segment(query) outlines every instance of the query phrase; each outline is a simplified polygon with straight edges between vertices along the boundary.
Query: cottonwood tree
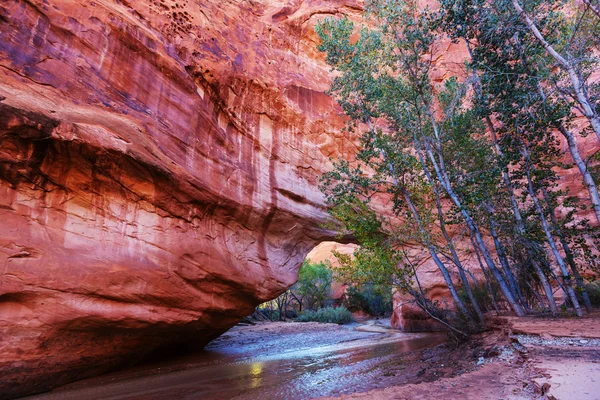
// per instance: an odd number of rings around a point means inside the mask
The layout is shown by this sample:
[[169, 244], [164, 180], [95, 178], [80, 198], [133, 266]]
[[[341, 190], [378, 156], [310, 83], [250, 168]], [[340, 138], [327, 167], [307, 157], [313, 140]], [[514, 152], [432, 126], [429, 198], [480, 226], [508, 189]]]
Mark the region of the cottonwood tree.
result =
[[[499, 2], [442, 0], [442, 18], [445, 30], [452, 38], [465, 40], [471, 55], [471, 68], [477, 78], [476, 98], [486, 119], [498, 153], [503, 155], [507, 151], [498, 142], [498, 129], [507, 137], [513, 137], [512, 143], [517, 145], [508, 151], [507, 165], [512, 162], [512, 170], [518, 171], [517, 165], [526, 166], [525, 170], [521, 169], [522, 177], [546, 175], [547, 179], [539, 181], [535, 184], [529, 180], [525, 186], [532, 202], [535, 206], [540, 228], [567, 284], [561, 286], [569, 291], [570, 277], [565, 268], [565, 260], [575, 259], [566, 241], [560, 239], [566, 258], [559, 252], [554, 238], [565, 237], [558, 228], [551, 230], [550, 222], [557, 226], [555, 207], [560, 206], [556, 201], [544, 211], [537, 198], [538, 191], [547, 201], [548, 185], [556, 186], [557, 177], [554, 170], [560, 167], [560, 151], [554, 139], [554, 132], [559, 131], [565, 137], [574, 160], [582, 174], [584, 182], [588, 187], [592, 204], [598, 218], [598, 192], [590, 171], [579, 154], [576, 139], [570, 130], [574, 115], [570, 104], [547, 95], [547, 88], [553, 83], [549, 80], [554, 63], [545, 46], [529, 33], [529, 27], [522, 20], [522, 15], [514, 11], [512, 1]], [[530, 261], [536, 270], [544, 288], [550, 309], [556, 315], [557, 310], [552, 293], [540, 268], [538, 258], [544, 260], [539, 244], [527, 239], [525, 226], [514, 192], [514, 186], [506, 168], [504, 175], [504, 185], [510, 193], [518, 236], [525, 242]], [[544, 31], [559, 30], [564, 21], [561, 17], [548, 12], [540, 24]], [[590, 305], [580, 275], [574, 262], [569, 262], [586, 305]], [[532, 164], [527, 147], [536, 145], [542, 157]], [[573, 222], [571, 211], [567, 222], [562, 221], [563, 231], [567, 224]], [[490, 114], [500, 126], [496, 127], [491, 121]], [[577, 310], [575, 295], [571, 292], [569, 297], [573, 298]]]
[[298, 281], [293, 287], [293, 292], [299, 297], [301, 302], [306, 302], [307, 309], [312, 310], [324, 307], [326, 301], [330, 296], [332, 280], [332, 274], [331, 267], [328, 262], [322, 262], [314, 263], [307, 259], [300, 268]]
[[[511, 0], [512, 5], [519, 16], [533, 35], [556, 62], [560, 69], [567, 74], [569, 89], [565, 94], [578, 104], [577, 108], [588, 121], [593, 131], [600, 141], [600, 119], [598, 115], [598, 103], [594, 101], [596, 85], [589, 81], [591, 72], [597, 64], [591, 37], [578, 37], [579, 19], [586, 16], [578, 17], [573, 26], [564, 21], [552, 30], [544, 29], [544, 18], [552, 18], [556, 15], [562, 16], [560, 9], [573, 3], [564, 0], [544, 1], [528, 1], [524, 7], [519, 0]], [[596, 5], [591, 2], [587, 2], [594, 11]]]
[[[415, 191], [414, 182], [422, 182], [439, 205], [442, 195], [452, 203], [457, 215], [473, 235], [478, 249], [512, 309], [519, 315], [524, 315], [524, 311], [506, 281], [483, 238], [480, 225], [474, 217], [476, 213], [455, 188], [456, 183], [448, 167], [453, 156], [447, 147], [453, 131], [458, 132], [470, 127], [478, 127], [477, 121], [469, 121], [470, 114], [463, 111], [465, 93], [461, 84], [445, 91], [445, 110], [438, 114], [434, 110], [443, 100], [436, 95], [428, 75], [432, 65], [431, 47], [434, 42], [433, 21], [431, 15], [418, 9], [412, 4], [401, 2], [372, 2], [368, 4], [369, 17], [376, 21], [377, 29], [362, 29], [358, 40], [352, 44], [350, 38], [354, 25], [348, 20], [328, 20], [316, 28], [323, 42], [320, 49], [327, 52], [327, 61], [342, 73], [334, 82], [331, 90], [349, 116], [368, 127], [368, 133], [362, 138], [366, 151], [358, 158], [376, 172], [374, 181], [393, 197], [394, 211], [398, 214], [402, 211], [414, 224], [416, 232], [445, 279], [457, 309], [463, 314], [468, 313], [454, 286], [447, 267], [438, 255], [437, 244], [432, 239], [431, 225], [421, 215], [425, 213], [415, 205]], [[362, 171], [360, 169], [346, 178], [346, 182], [355, 182]], [[446, 217], [443, 212], [438, 212], [438, 226], [444, 226]], [[373, 127], [385, 120], [385, 129], [379, 130]], [[330, 199], [340, 195], [341, 191], [335, 188]], [[449, 235], [444, 235], [448, 245], [453, 248]], [[368, 184], [362, 184], [367, 192], [374, 189]], [[469, 286], [466, 276], [462, 274], [464, 287]], [[349, 166], [342, 163], [343, 171], [348, 174]], [[359, 192], [353, 187], [351, 193]]]
[[[558, 81], [552, 78], [551, 56], [511, 1], [441, 1], [440, 13], [418, 8], [414, 1], [367, 1], [364, 26], [357, 28], [347, 19], [327, 19], [316, 27], [328, 62], [338, 73], [330, 90], [351, 120], [351, 129], [363, 129], [360, 150], [355, 160], [338, 160], [333, 171], [325, 176], [323, 188], [334, 216], [364, 244], [353, 263], [346, 259], [356, 277], [373, 275], [373, 268], [365, 259], [385, 266], [378, 272], [412, 295], [425, 310], [450, 325], [460, 319], [482, 324], [486, 321], [469, 282], [469, 274], [458, 254], [455, 238], [447, 227], [468, 232], [491, 294], [496, 284], [510, 308], [520, 316], [532, 311], [532, 298], [543, 308], [558, 314], [551, 281], [561, 286], [577, 314], [581, 314], [569, 267], [587, 306], [576, 258], [594, 253], [581, 244], [589, 242], [581, 232], [592, 230], [586, 221], [577, 222], [574, 216], [582, 207], [557, 188], [557, 169], [563, 168], [554, 132], [563, 133], [597, 210], [597, 190], [591, 172], [580, 166], [576, 136], [571, 133], [576, 92], [570, 97], [558, 91]], [[403, 248], [409, 242], [422, 244], [441, 273], [449, 289], [456, 314], [442, 312], [428, 301], [416, 278], [413, 259]], [[465, 80], [447, 79], [441, 88], [430, 82], [436, 35], [444, 34], [466, 43], [471, 55]], [[383, 195], [390, 199], [390, 210], [374, 209], [370, 199]], [[549, 18], [541, 25], [545, 31], [562, 22], [561, 18]], [[460, 286], [468, 296], [469, 308], [457, 293]], [[453, 281], [449, 265], [459, 272], [459, 284]], [[582, 62], [576, 72], [588, 84]], [[556, 212], [557, 206], [569, 211], [565, 215]], [[585, 53], [585, 45], [579, 45], [578, 55]], [[483, 237], [491, 236], [493, 248]], [[541, 285], [544, 295], [539, 294], [537, 286]], [[386, 212], [394, 218], [382, 218]], [[497, 310], [499, 302], [491, 298]], [[557, 265], [561, 279], [554, 272]]]

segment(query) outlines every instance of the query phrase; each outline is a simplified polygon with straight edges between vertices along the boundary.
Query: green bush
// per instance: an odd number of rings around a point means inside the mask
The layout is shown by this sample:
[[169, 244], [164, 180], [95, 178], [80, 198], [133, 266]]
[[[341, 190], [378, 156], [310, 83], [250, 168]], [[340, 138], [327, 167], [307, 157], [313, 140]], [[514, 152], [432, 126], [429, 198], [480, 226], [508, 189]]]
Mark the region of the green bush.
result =
[[316, 311], [309, 310], [302, 313], [296, 320], [298, 322], [314, 322], [329, 323], [344, 324], [354, 322], [354, 318], [351, 312], [344, 307], [335, 308], [329, 307], [325, 307], [327, 308], [322, 308]]
[[344, 298], [344, 304], [350, 311], [362, 311], [370, 315], [379, 317], [391, 315], [393, 309], [392, 298], [392, 289], [390, 286], [374, 285], [370, 283], [359, 285], [350, 285], [346, 290]]
[[[475, 285], [470, 282], [473, 295], [479, 306], [484, 312], [494, 310], [493, 305], [492, 296], [488, 289], [487, 283], [484, 281], [478, 281]], [[472, 313], [474, 312], [470, 299], [468, 296], [464, 287], [459, 287], [457, 291], [460, 297]], [[499, 286], [494, 280], [491, 283], [494, 299], [498, 299], [502, 298]]]
[[590, 301], [593, 306], [600, 306], [600, 280], [596, 280], [596, 281], [589, 283], [585, 285], [585, 289], [588, 294]]

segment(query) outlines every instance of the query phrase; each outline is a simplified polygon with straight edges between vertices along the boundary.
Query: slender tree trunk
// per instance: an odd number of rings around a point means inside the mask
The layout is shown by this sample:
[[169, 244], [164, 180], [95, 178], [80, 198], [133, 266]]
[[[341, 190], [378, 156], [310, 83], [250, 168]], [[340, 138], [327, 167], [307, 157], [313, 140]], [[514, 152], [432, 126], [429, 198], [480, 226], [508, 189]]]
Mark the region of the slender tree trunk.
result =
[[[439, 156], [439, 163], [427, 142], [428, 138], [423, 136], [426, 152], [432, 163], [438, 180], [441, 186], [449, 196], [453, 203], [457, 206], [466, 222], [469, 229], [475, 236], [476, 241], [488, 266], [494, 275], [506, 299], [517, 316], [525, 316], [526, 314], [523, 309], [515, 299], [500, 271], [495, 264], [491, 255], [484, 242], [478, 227], [475, 222], [454, 191], [451, 184], [445, 169], [443, 156], [441, 150], [440, 130], [436, 119], [432, 111], [430, 101], [425, 93], [423, 92], [421, 80], [410, 63], [405, 63], [406, 68], [409, 75], [413, 79], [417, 91], [426, 112], [425, 113], [431, 124], [434, 133], [436, 150]], [[414, 141], [418, 144], [418, 139]]]
[[545, 265], [548, 270], [551, 276], [557, 283], [561, 291], [565, 294], [566, 298], [570, 297], [569, 296], [568, 290], [566, 286], [561, 281], [549, 265]]
[[[441, 185], [459, 210], [466, 222], [469, 229], [475, 237], [476, 242], [481, 252], [486, 263], [492, 272], [502, 291], [506, 299], [517, 316], [521, 317], [527, 314], [516, 300], [500, 271], [497, 267], [482, 237], [477, 225], [452, 188], [448, 177], [443, 168], [443, 164], [438, 164], [432, 150], [425, 141], [427, 154], [433, 165]], [[431, 114], [431, 118], [436, 138], [440, 138], [437, 129], [437, 123]]]
[[573, 273], [577, 287], [581, 294], [585, 306], [588, 313], [592, 313], [592, 306], [587, 292], [584, 286], [584, 282], [578, 270], [573, 253], [565, 237], [558, 224], [555, 211], [551, 206], [549, 195], [546, 189], [542, 187], [542, 192], [546, 203], [550, 211], [550, 217], [556, 233], [565, 253], [565, 258]]
[[527, 281], [527, 285], [536, 298], [540, 306], [541, 310], [545, 311], [546, 310], [546, 306], [541, 296], [532, 285], [528, 282]]
[[554, 316], [558, 315], [558, 308], [555, 301], [553, 293], [552, 288], [547, 278], [537, 260], [532, 260], [532, 264], [536, 273], [540, 279], [541, 284], [548, 302], [549, 307], [552, 314]]
[[521, 291], [518, 283], [511, 269], [503, 246], [499, 239], [496, 227], [496, 223], [494, 217], [494, 210], [489, 204], [485, 204], [490, 222], [490, 235], [491, 235], [495, 245], [497, 255], [508, 282], [513, 292], [527, 312], [531, 311]]
[[599, 18], [600, 18], [600, 1], [596, 0], [595, 4], [594, 1], [595, 0], [583, 0], [583, 1], [595, 15]]
[[[442, 274], [449, 289], [454, 302], [458, 310], [465, 315], [470, 315], [464, 303], [460, 298], [457, 292], [448, 270], [439, 258], [435, 249], [431, 242], [428, 234], [422, 224], [418, 211], [413, 202], [407, 190], [400, 186], [394, 167], [389, 161], [386, 153], [384, 149], [379, 148], [378, 150], [387, 164], [394, 184], [402, 193], [417, 224], [420, 232], [425, 238], [428, 249], [434, 262]], [[370, 119], [366, 119], [371, 132], [375, 132]]]
[[[517, 226], [518, 233], [522, 235], [525, 233], [525, 227], [518, 203], [514, 193], [514, 189], [509, 174], [508, 169], [504, 166], [502, 169], [502, 176], [503, 182], [508, 192], [512, 210]], [[498, 142], [496, 127], [494, 125], [489, 114], [488, 113], [485, 117], [486, 124], [491, 135], [494, 148], [496, 153], [499, 157], [504, 158], [504, 154]], [[475, 70], [472, 74], [474, 83], [473, 85], [475, 94], [479, 102], [484, 103], [480, 79]], [[472, 60], [473, 58], [472, 50], [468, 41], [464, 40], [471, 58]]]
[[[597, 222], [600, 224], [600, 196], [598, 192], [597, 186], [591, 173], [587, 167], [579, 152], [577, 140], [570, 130], [569, 131], [561, 121], [556, 121], [556, 126], [566, 140], [568, 145], [569, 151], [583, 178], [584, 184], [587, 187], [590, 198]], [[531, 71], [525, 52], [518, 36], [515, 36], [515, 41], [521, 55], [520, 57], [528, 73]], [[547, 103], [547, 96], [545, 90], [539, 81], [536, 86], [543, 101]]]
[[[541, 283], [551, 311], [553, 315], [557, 315], [558, 311], [551, 287], [541, 267], [535, 258], [535, 253], [531, 248], [531, 243], [526, 237], [526, 229], [515, 194], [514, 188], [509, 175], [508, 168], [504, 167], [502, 171], [502, 176], [503, 182], [508, 192], [513, 215], [514, 215], [517, 228], [517, 232], [521, 238], [526, 241], [526, 250], [536, 273]], [[504, 158], [504, 154], [498, 142], [496, 129], [489, 115], [486, 115], [486, 124], [491, 134], [492, 140], [496, 153], [499, 157]], [[473, 70], [474, 86], [474, 91], [480, 102], [484, 101], [479, 77]], [[472, 51], [468, 41], [464, 40], [470, 55], [472, 59]]]
[[580, 273], [579, 272], [572, 252], [566, 240], [562, 234], [558, 236], [564, 250], [567, 262], [568, 263], [575, 278], [576, 285], [581, 294], [584, 305], [588, 313], [592, 313], [592, 307], [590, 299], [588, 294], [585, 289], [585, 285]]
[[482, 261], [480, 255], [478, 248], [474, 240], [472, 235], [470, 235], [470, 239], [478, 261], [478, 263], [483, 273], [493, 306], [498, 316], [499, 314], [499, 308], [497, 303], [495, 297], [491, 283], [491, 281], [485, 269]]
[[[509, 193], [513, 214], [515, 218], [518, 233], [526, 242], [525, 244], [527, 253], [537, 275], [544, 290], [544, 293], [549, 304], [550, 311], [554, 315], [558, 315], [558, 309], [553, 294], [551, 286], [547, 279], [547, 278], [539, 264], [535, 258], [535, 253], [531, 248], [531, 243], [525, 236], [526, 230], [514, 192], [514, 189], [506, 168], [503, 172], [503, 179]], [[495, 130], [492, 134], [494, 144], [498, 155], [503, 157], [503, 153], [496, 139]], [[491, 120], [489, 120], [489, 124], [491, 125]]]
[[[459, 333], [462, 337], [467, 337], [468, 335], [462, 331], [458, 330], [448, 323], [434, 314], [435, 308], [431, 303], [431, 301], [426, 297], [419, 280], [414, 265], [411, 264], [415, 278], [419, 291], [417, 292], [413, 289], [409, 289], [418, 306], [426, 312], [430, 317], [439, 322], [445, 326], [450, 329], [450, 333], [454, 335], [453, 332]], [[430, 310], [431, 307], [434, 310]]]
[[590, 101], [585, 82], [581, 76], [576, 70], [572, 62], [558, 53], [550, 43], [548, 43], [533, 21], [521, 6], [518, 0], [512, 0], [513, 6], [519, 15], [523, 20], [529, 29], [544, 48], [556, 61], [560, 67], [568, 73], [575, 99], [579, 103], [582, 113], [586, 117], [599, 140], [600, 140], [600, 120], [596, 111]]
[[438, 211], [438, 217], [440, 221], [440, 228], [444, 237], [448, 244], [454, 264], [456, 265], [462, 282], [468, 297], [481, 324], [485, 324], [485, 317], [473, 293], [463, 266], [459, 258], [452, 239], [447, 232], [443, 219], [444, 217], [442, 211], [440, 199], [436, 188], [436, 199]]
[[299, 310], [299, 312], [302, 312], [302, 304], [303, 300], [302, 298], [298, 298], [293, 292], [291, 292], [291, 296], [295, 299], [298, 304]]
[[522, 155], [526, 164], [526, 171], [528, 187], [528, 190], [540, 219], [543, 230], [547, 238], [548, 243], [561, 271], [563, 282], [567, 290], [569, 297], [578, 316], [582, 316], [583, 315], [578, 301], [571, 283], [570, 276], [563, 258], [558, 249], [551, 233], [550, 228], [534, 189], [531, 174], [531, 169], [528, 152], [524, 145], [522, 151]]
[[458, 294], [448, 270], [438, 256], [435, 248], [431, 242], [428, 234], [422, 224], [418, 211], [409, 194], [405, 189], [401, 189], [405, 200], [416, 222], [420, 232], [424, 237], [429, 252], [436, 265], [442, 274], [445, 281], [450, 291], [451, 295], [458, 310], [465, 315], [470, 315], [464, 303]]
[[600, 226], [600, 197], [597, 186], [590, 171], [589, 170], [586, 163], [582, 158], [579, 152], [576, 139], [572, 133], [563, 126], [565, 125], [561, 124], [559, 126], [559, 130], [566, 139], [570, 153], [583, 178], [584, 184], [588, 190], [597, 222]]
[[456, 265], [464, 288], [480, 323], [485, 325], [485, 317], [473, 293], [461, 261], [455, 248], [453, 240], [447, 232], [441, 201], [441, 197], [435, 181], [433, 179], [425, 163], [422, 153], [419, 148], [418, 154], [421, 164], [426, 176], [432, 187], [435, 197], [440, 229], [448, 245], [451, 255], [453, 263]]

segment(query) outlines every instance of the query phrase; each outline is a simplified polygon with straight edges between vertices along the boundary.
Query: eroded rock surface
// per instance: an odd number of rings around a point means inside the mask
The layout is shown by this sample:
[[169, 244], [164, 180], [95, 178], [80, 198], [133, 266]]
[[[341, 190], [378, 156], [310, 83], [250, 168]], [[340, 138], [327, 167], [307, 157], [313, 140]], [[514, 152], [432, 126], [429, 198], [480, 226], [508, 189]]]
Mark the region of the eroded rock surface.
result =
[[5, 0], [0, 3], [0, 379], [0, 398], [43, 390], [136, 360], [158, 347], [186, 342], [201, 346], [224, 331], [260, 303], [277, 295], [296, 280], [298, 267], [311, 247], [335, 235], [321, 227], [327, 217], [316, 180], [329, 164], [328, 158], [350, 150], [353, 142], [340, 131], [343, 124], [340, 110], [323, 91], [329, 86], [329, 71], [315, 48], [314, 23], [325, 15], [360, 12], [355, 1], [340, 2], [115, 0]]

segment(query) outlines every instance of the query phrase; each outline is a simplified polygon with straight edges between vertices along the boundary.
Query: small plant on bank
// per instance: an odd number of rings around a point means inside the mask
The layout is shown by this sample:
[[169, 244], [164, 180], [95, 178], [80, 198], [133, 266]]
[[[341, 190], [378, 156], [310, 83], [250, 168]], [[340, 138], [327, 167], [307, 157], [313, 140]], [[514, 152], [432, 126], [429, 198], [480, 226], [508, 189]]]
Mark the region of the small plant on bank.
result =
[[331, 307], [326, 307], [320, 309], [316, 311], [309, 310], [302, 313], [296, 320], [298, 322], [310, 322], [331, 323], [335, 323], [340, 325], [348, 323], [354, 322], [354, 318], [351, 312], [344, 307], [333, 308]]
[[592, 305], [597, 307], [600, 306], [600, 280], [596, 280], [596, 281], [589, 283], [585, 285], [585, 289], [589, 295], [590, 301]]
[[[486, 282], [478, 281], [472, 285], [472, 295], [481, 308], [486, 312], [494, 311], [499, 306], [495, 303], [495, 299], [501, 299], [502, 294], [501, 294], [497, 283], [494, 281], [489, 282], [489, 287]], [[459, 287], [458, 292], [470, 311], [473, 309], [473, 305], [464, 287]]]

